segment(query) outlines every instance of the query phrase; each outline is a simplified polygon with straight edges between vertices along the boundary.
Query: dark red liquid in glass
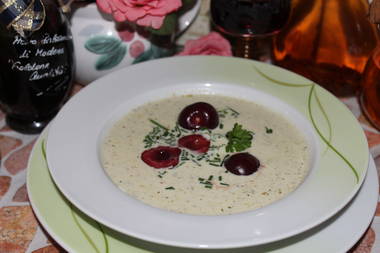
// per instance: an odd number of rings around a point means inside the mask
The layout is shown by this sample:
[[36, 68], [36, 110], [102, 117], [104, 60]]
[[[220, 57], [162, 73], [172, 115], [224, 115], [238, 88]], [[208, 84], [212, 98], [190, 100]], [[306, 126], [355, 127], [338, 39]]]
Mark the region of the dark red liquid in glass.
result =
[[269, 34], [277, 31], [282, 28], [287, 21], [289, 16], [291, 4], [291, 0], [211, 0], [211, 13], [213, 24], [226, 33], [237, 36], [248, 36]]

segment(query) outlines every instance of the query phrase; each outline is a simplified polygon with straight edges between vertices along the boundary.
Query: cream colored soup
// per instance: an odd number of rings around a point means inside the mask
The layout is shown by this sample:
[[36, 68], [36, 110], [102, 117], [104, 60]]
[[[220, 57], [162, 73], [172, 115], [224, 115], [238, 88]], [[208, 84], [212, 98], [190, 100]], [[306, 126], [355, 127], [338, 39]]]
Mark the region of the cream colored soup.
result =
[[[203, 215], [216, 215], [231, 214], [260, 208], [282, 198], [294, 190], [304, 179], [308, 172], [310, 160], [309, 147], [304, 137], [294, 125], [279, 114], [255, 103], [234, 98], [212, 95], [191, 95], [174, 97], [146, 104], [131, 111], [111, 128], [103, 143], [101, 150], [101, 159], [105, 170], [114, 183], [121, 189], [131, 196], [149, 205], [181, 213]], [[220, 121], [222, 125], [209, 132], [202, 130], [204, 136], [211, 139], [211, 147], [207, 154], [209, 158], [208, 162], [204, 159], [199, 159], [199, 155], [182, 149], [182, 155], [186, 152], [186, 157], [190, 160], [182, 161], [174, 168], [156, 169], [145, 164], [140, 157], [142, 152], [147, 149], [144, 139], [156, 126], [149, 120], [153, 120], [169, 129], [174, 129], [180, 112], [186, 105], [201, 101], [212, 104], [221, 114]], [[259, 159], [261, 164], [257, 172], [248, 176], [238, 176], [228, 172], [223, 166], [218, 166], [226, 154], [225, 147], [227, 140], [224, 135], [232, 129], [235, 123], [241, 124], [244, 129], [254, 132], [252, 146], [245, 150]], [[166, 145], [166, 143], [157, 143], [151, 146]], [[208, 186], [204, 184], [204, 180], [209, 181]]]

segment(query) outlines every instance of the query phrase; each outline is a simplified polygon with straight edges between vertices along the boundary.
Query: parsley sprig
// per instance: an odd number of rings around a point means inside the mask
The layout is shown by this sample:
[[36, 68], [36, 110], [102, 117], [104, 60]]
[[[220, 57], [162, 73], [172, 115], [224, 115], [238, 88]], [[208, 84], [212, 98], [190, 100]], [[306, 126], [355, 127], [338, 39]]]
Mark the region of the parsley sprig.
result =
[[227, 132], [226, 136], [228, 140], [228, 142], [225, 148], [226, 152], [239, 152], [251, 147], [254, 132], [243, 129], [242, 125], [235, 123], [233, 128], [231, 131]]

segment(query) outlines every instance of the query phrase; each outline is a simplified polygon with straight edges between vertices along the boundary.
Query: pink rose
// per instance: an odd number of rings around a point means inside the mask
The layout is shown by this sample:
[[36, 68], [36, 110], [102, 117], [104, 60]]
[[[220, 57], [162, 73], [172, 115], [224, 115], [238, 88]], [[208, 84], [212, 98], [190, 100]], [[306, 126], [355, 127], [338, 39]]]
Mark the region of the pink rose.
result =
[[106, 13], [112, 14], [115, 20], [119, 22], [127, 21], [134, 22], [141, 26], [153, 27], [154, 29], [158, 29], [162, 26], [164, 19], [166, 15], [179, 9], [182, 5], [182, 0], [96, 0], [97, 5], [100, 10]]
[[217, 32], [212, 32], [207, 35], [195, 40], [190, 40], [186, 41], [183, 51], [176, 55], [213, 55], [228, 56], [232, 56], [232, 52], [230, 43]]

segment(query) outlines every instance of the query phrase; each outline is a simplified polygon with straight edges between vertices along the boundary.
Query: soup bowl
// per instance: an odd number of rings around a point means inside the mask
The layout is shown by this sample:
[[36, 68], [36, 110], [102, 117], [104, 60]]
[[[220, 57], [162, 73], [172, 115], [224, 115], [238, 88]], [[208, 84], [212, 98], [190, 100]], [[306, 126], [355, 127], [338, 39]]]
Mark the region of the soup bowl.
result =
[[[51, 124], [47, 140], [47, 161], [53, 180], [66, 198], [87, 215], [105, 225], [120, 232], [142, 239], [158, 243], [182, 247], [199, 248], [228, 248], [258, 245], [283, 239], [298, 234], [318, 225], [338, 212], [353, 198], [363, 182], [368, 165], [369, 154], [366, 139], [360, 126], [350, 111], [334, 96], [316, 84], [300, 76], [277, 67], [254, 61], [227, 57], [207, 56], [188, 56], [155, 60], [131, 66], [101, 78], [83, 89], [66, 104]], [[264, 106], [283, 115], [305, 136], [311, 151], [310, 155], [309, 172], [302, 183], [294, 191], [283, 198], [264, 207], [230, 215], [196, 215], [184, 214], [153, 207], [134, 198], [122, 191], [110, 180], [102, 166], [100, 155], [100, 149], [105, 135], [112, 125], [124, 115], [142, 104], [175, 95], [187, 95], [190, 94], [222, 95], [249, 100]], [[147, 70], [154, 75], [146, 75]]]

